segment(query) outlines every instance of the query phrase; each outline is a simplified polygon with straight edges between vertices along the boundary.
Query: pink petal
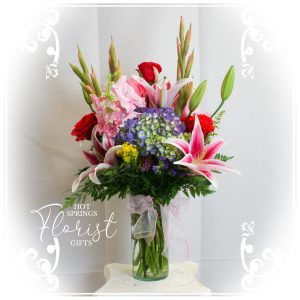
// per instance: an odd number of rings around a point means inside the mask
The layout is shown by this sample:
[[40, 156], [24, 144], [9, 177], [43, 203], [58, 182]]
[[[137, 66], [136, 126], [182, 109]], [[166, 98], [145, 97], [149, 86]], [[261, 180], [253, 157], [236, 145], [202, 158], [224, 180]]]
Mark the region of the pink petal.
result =
[[90, 97], [93, 103], [96, 108], [97, 110], [99, 106], [99, 104], [101, 101], [101, 99], [94, 94], [90, 93], [92, 94], [89, 94]]
[[193, 171], [194, 172], [198, 171], [198, 166], [195, 164], [183, 161], [184, 160], [179, 160], [181, 161], [177, 161], [172, 164], [179, 165], [181, 165], [186, 167]]
[[215, 155], [224, 144], [225, 143], [221, 140], [218, 140], [214, 141], [205, 147], [205, 151], [204, 149], [205, 154], [203, 158], [204, 159], [210, 159], [214, 157]]
[[213, 159], [208, 159], [204, 160], [202, 165], [200, 166], [207, 170], [220, 171], [229, 171], [237, 174], [241, 174], [239, 171], [235, 170], [232, 168], [228, 166], [223, 162], [219, 160]]
[[180, 163], [184, 162], [182, 163], [187, 163], [191, 164], [196, 165], [194, 164], [193, 164], [193, 160], [191, 154], [188, 154], [186, 155], [180, 160], [176, 162]]
[[113, 145], [114, 147], [114, 139], [112, 137], [108, 137], [106, 133], [103, 133], [102, 140], [102, 144], [104, 149], [106, 150], [110, 149]]
[[155, 77], [155, 82], [159, 79], [159, 75], [160, 73], [157, 69], [157, 68], [153, 66], [153, 69]]
[[179, 80], [172, 88], [170, 88], [167, 92], [167, 107], [171, 107], [173, 102], [174, 102], [176, 96], [182, 87], [189, 83], [193, 81], [192, 79], [185, 79], [187, 78]]
[[133, 75], [132, 78], [133, 78], [137, 81], [145, 88], [150, 101], [153, 107], [157, 107], [157, 105], [155, 103], [155, 90], [147, 81], [140, 77], [136, 75]]
[[96, 135], [97, 135], [97, 125], [96, 125], [93, 130], [92, 133], [91, 140], [94, 147], [94, 149], [97, 153], [99, 160], [103, 161], [106, 151], [103, 147], [101, 143], [99, 141]]
[[169, 90], [171, 87], [171, 81], [169, 80], [165, 80], [165, 85], [167, 90]]
[[161, 87], [159, 87], [156, 83], [153, 87], [155, 91], [154, 94], [153, 102], [154, 106], [152, 107], [160, 107], [161, 105], [162, 91]]
[[194, 127], [193, 129], [190, 143], [189, 148], [189, 153], [191, 153], [193, 157], [194, 160], [200, 159], [199, 158], [203, 152], [204, 148], [204, 138], [202, 130], [200, 124], [199, 120], [196, 116], [195, 121]]
[[83, 154], [85, 158], [91, 165], [95, 165], [99, 164], [99, 160], [97, 156], [93, 151], [89, 151], [83, 150]]
[[[179, 165], [185, 166], [186, 167], [190, 169], [193, 173], [197, 175], [201, 175], [208, 179], [215, 188], [217, 188], [217, 183], [214, 178], [210, 170], [206, 170], [202, 168], [201, 169], [195, 164], [187, 162], [185, 162], [182, 160], [180, 161], [174, 162], [174, 164]], [[188, 158], [187, 159], [188, 161]]]
[[117, 161], [116, 157], [116, 153], [120, 148], [121, 150], [121, 145], [116, 145], [118, 146], [111, 147], [107, 152], [104, 159], [104, 163], [108, 164], [113, 166], [116, 165]]
[[170, 107], [172, 106], [168, 106], [167, 99], [167, 90], [165, 85], [164, 83], [160, 91], [159, 103], [159, 107]]
[[213, 176], [212, 172], [208, 171], [209, 170], [198, 169], [196, 173], [203, 176], [216, 188], [218, 187], [217, 182]]
[[181, 113], [181, 117], [184, 118], [188, 117], [188, 116], [190, 112], [189, 108], [189, 104], [190, 98], [187, 103], [184, 108], [183, 108]]
[[[191, 98], [192, 97], [190, 97], [187, 102], [187, 103], [183, 109], [181, 115], [182, 118], [188, 117], [189, 113], [190, 113], [189, 106]], [[196, 115], [201, 113], [200, 106], [193, 112], [193, 115]]]
[[175, 138], [168, 138], [168, 139], [163, 142], [169, 144], [170, 144], [176, 147], [180, 150], [185, 154], [188, 154], [189, 152], [189, 145], [187, 141], [181, 139]]
[[91, 167], [85, 171], [84, 171], [81, 173], [80, 174], [75, 180], [72, 185], [72, 192], [75, 192], [77, 189], [81, 181], [85, 178], [91, 173], [94, 171], [95, 167], [96, 166], [93, 166]]
[[112, 168], [113, 166], [109, 164], [105, 163], [101, 163], [97, 165], [92, 173], [89, 174], [89, 177], [92, 182], [96, 184], [100, 184], [100, 182], [97, 176], [97, 172], [103, 170]]

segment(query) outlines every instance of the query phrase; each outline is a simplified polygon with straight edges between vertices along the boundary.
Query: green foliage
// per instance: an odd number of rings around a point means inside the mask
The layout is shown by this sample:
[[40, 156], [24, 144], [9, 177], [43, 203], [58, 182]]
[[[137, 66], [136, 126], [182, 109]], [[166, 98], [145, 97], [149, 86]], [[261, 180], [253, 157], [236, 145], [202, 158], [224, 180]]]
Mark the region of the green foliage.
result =
[[[101, 183], [97, 185], [92, 182], [88, 178], [84, 180], [82, 184], [76, 192], [66, 197], [63, 207], [65, 208], [69, 207], [78, 202], [84, 202], [89, 195], [94, 201], [101, 201], [109, 200], [112, 196], [116, 195], [121, 198], [124, 198], [128, 195], [141, 195], [150, 196], [158, 203], [162, 205], [168, 205], [173, 198], [181, 191], [188, 197], [205, 196], [214, 192], [215, 191], [210, 189], [210, 182], [202, 176], [176, 176], [166, 173], [157, 174], [152, 172], [148, 172], [142, 173], [137, 171], [136, 167], [124, 163], [112, 169], [100, 171], [97, 175]], [[178, 167], [178, 172], [183, 171], [182, 167]]]
[[219, 129], [219, 126], [223, 116], [225, 114], [225, 110], [223, 110], [219, 112], [214, 119], [214, 125], [216, 129]]
[[220, 160], [224, 162], [228, 162], [227, 161], [234, 158], [233, 156], [227, 156], [223, 154], [219, 153], [217, 153], [214, 158]]
[[74, 203], [84, 203], [86, 200], [89, 194], [83, 191], [84, 185], [83, 187], [79, 189], [75, 192], [66, 197], [63, 204], [63, 209], [65, 209], [69, 207], [72, 207]]
[[225, 110], [223, 110], [219, 112], [214, 118], [214, 124], [215, 130], [211, 133], [208, 134], [205, 140], [206, 143], [210, 143], [213, 137], [216, 136], [217, 136], [218, 132], [217, 134], [217, 129], [219, 129], [219, 126], [223, 116], [225, 114]]

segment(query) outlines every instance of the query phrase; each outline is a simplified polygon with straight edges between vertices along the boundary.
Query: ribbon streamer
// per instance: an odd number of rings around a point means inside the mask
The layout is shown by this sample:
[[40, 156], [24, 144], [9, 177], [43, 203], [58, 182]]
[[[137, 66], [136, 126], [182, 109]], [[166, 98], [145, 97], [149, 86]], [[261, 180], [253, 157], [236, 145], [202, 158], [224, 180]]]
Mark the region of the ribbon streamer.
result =
[[187, 237], [179, 215], [180, 209], [180, 197], [176, 203], [173, 198], [173, 201], [167, 206], [161, 206], [162, 218], [162, 222], [163, 230], [165, 234], [165, 247], [163, 251], [163, 255], [165, 253], [168, 248], [168, 246], [170, 243], [170, 237], [171, 237], [173, 233], [171, 229], [172, 227], [170, 224], [170, 219], [168, 216], [170, 212], [177, 221], [180, 229], [182, 233], [186, 248], [186, 256], [188, 260], [189, 258], [189, 247]]
[[[127, 208], [131, 214], [136, 214], [140, 215], [136, 223], [132, 228], [132, 235], [134, 239], [140, 239], [144, 238], [148, 245], [149, 245], [155, 236], [156, 230], [156, 223], [158, 216], [157, 212], [153, 206], [153, 199], [149, 196], [138, 195], [136, 196], [131, 196], [127, 203]], [[189, 247], [186, 235], [182, 224], [179, 216], [180, 206], [179, 202], [173, 200], [168, 206], [164, 206], [160, 205], [161, 214], [163, 231], [164, 233], [165, 245], [164, 249], [162, 253], [163, 254], [167, 251], [171, 234], [171, 228], [169, 220], [169, 212], [176, 218], [184, 239], [186, 247], [187, 258], [189, 258]]]
[[153, 207], [153, 199], [149, 196], [144, 196], [140, 195], [138, 196], [131, 196], [127, 203], [127, 207], [131, 214], [139, 214], [140, 216], [135, 224], [132, 229], [132, 235], [134, 239], [140, 239], [144, 238], [148, 246], [155, 237], [156, 227], [156, 222], [158, 217], [158, 213]]

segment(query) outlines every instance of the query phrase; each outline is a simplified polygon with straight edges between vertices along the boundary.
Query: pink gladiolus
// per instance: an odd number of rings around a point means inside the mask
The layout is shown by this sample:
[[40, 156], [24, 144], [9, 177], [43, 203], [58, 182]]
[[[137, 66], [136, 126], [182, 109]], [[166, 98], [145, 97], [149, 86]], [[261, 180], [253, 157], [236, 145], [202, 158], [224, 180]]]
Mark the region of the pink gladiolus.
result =
[[176, 99], [176, 97], [181, 88], [187, 84], [193, 81], [192, 79], [182, 79], [177, 82], [174, 86], [171, 86], [169, 81], [164, 80], [159, 83], [153, 84], [155, 85], [150, 85], [147, 81], [137, 75], [131, 76], [142, 85], [143, 85], [146, 90], [148, 96], [152, 107], [158, 108], [159, 107], [172, 107], [173, 104]]
[[204, 144], [204, 138], [198, 118], [195, 118], [195, 124], [193, 129], [190, 143], [184, 140], [176, 138], [169, 138], [164, 142], [170, 144], [180, 149], [184, 153], [184, 157], [179, 161], [174, 162], [174, 164], [181, 165], [186, 167], [190, 169], [194, 174], [203, 176], [206, 178], [217, 188], [217, 183], [213, 175], [212, 171], [229, 171], [234, 172], [239, 174], [239, 172], [234, 170], [226, 165], [223, 161], [213, 158], [217, 153], [224, 143], [222, 140], [217, 140], [207, 145]]

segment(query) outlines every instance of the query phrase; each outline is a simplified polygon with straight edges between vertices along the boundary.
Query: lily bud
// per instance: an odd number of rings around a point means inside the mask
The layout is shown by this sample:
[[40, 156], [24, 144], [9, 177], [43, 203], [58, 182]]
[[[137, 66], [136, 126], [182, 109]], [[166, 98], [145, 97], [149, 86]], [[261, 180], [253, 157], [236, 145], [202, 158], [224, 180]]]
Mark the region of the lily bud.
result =
[[206, 87], [207, 81], [205, 80], [206, 81], [202, 81], [195, 91], [190, 101], [189, 106], [190, 114], [197, 109], [200, 104], [201, 101], [203, 97]]
[[235, 71], [234, 66], [231, 66], [225, 76], [222, 84], [221, 91], [221, 97], [223, 102], [229, 98], [232, 92], [234, 84], [235, 75]]

